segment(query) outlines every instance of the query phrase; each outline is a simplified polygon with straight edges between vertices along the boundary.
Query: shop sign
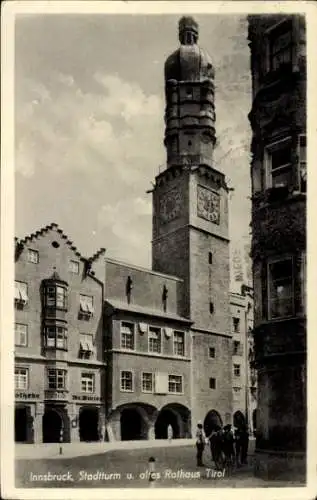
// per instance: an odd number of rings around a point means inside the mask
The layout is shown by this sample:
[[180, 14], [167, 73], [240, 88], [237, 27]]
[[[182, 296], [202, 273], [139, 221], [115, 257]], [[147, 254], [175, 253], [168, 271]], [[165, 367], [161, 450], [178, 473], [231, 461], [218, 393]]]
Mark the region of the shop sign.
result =
[[40, 397], [41, 396], [37, 393], [33, 393], [19, 392], [15, 392], [15, 398], [18, 399], [39, 399]]
[[99, 401], [97, 402], [101, 401], [101, 398], [97, 396], [91, 396], [83, 394], [78, 395], [74, 394], [72, 397], [72, 400], [75, 401], [95, 401], [93, 402]]

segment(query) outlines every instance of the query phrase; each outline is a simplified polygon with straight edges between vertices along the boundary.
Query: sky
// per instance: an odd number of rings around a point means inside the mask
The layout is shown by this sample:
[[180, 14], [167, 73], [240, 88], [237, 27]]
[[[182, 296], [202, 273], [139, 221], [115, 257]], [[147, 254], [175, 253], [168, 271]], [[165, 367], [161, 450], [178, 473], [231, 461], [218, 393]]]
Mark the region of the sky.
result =
[[[163, 142], [164, 128], [164, 61], [178, 46], [178, 22], [180, 15], [49, 14], [17, 15], [15, 28], [15, 235], [21, 238], [55, 221], [70, 238], [84, 256], [90, 256], [100, 247], [106, 247], [106, 256], [147, 267], [151, 266], [152, 198], [146, 193], [166, 158]], [[216, 134], [219, 142], [215, 152], [216, 167], [226, 174], [229, 186], [235, 189], [230, 195], [230, 216], [229, 223], [232, 253], [242, 252], [250, 230], [250, 129], [247, 116], [251, 108], [251, 79], [246, 17], [235, 15], [193, 15], [199, 24], [199, 44], [210, 54], [215, 70]]]

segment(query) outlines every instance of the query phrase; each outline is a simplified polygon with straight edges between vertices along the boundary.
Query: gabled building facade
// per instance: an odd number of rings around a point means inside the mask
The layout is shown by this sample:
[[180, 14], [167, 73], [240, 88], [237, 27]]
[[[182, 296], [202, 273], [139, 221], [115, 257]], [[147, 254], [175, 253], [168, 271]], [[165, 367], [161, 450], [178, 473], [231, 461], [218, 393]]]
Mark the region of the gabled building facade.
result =
[[99, 440], [105, 412], [105, 376], [103, 322], [103, 306], [104, 284], [95, 277], [91, 268], [94, 259], [100, 258], [104, 250], [92, 259], [83, 258], [69, 239], [56, 224], [52, 224], [16, 243], [15, 282], [14, 300], [15, 304], [15, 439], [19, 442], [51, 442], [80, 440], [87, 441]]

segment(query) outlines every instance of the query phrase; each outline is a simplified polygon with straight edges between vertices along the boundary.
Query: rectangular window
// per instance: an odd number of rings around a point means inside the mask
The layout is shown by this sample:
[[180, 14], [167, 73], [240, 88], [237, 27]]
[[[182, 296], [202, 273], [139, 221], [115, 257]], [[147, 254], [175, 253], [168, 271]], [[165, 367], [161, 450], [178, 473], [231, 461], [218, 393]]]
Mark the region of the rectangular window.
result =
[[56, 369], [48, 369], [47, 372], [47, 388], [50, 389], [54, 390], [58, 389], [65, 390], [66, 388], [66, 380], [67, 372], [66, 370]]
[[212, 377], [210, 378], [209, 379], [209, 388], [212, 389], [216, 389], [216, 379]]
[[79, 357], [82, 359], [90, 359], [94, 351], [93, 344], [93, 335], [91, 334], [80, 334], [80, 342]]
[[183, 389], [182, 376], [176, 375], [169, 375], [168, 378], [168, 392], [171, 393], [182, 393], [183, 391]]
[[81, 392], [86, 393], [93, 393], [95, 390], [95, 375], [91, 373], [82, 372], [81, 377]]
[[15, 370], [15, 389], [21, 389], [23, 390], [28, 389], [29, 381], [29, 372], [28, 368], [22, 368], [16, 367]]
[[122, 322], [120, 331], [121, 335], [121, 347], [122, 349], [133, 350], [135, 349], [134, 340], [135, 335], [134, 334], [134, 323]]
[[209, 347], [209, 358], [215, 358], [215, 348], [213, 347]]
[[16, 302], [26, 304], [28, 300], [28, 293], [27, 295], [28, 290], [27, 283], [22, 282], [18, 281], [15, 281], [14, 299], [15, 299]]
[[66, 292], [66, 288], [65, 288], [61, 286], [49, 286], [46, 290], [46, 305], [49, 307], [54, 307], [62, 309], [66, 309], [66, 300], [67, 296]]
[[70, 260], [69, 263], [69, 270], [70, 272], [75, 274], [79, 274], [79, 263], [78, 261]]
[[235, 364], [233, 365], [234, 369], [234, 376], [236, 377], [240, 377], [240, 366], [239, 364]]
[[233, 317], [232, 320], [233, 332], [235, 333], [239, 333], [240, 331], [240, 318], [238, 317]]
[[94, 313], [93, 302], [93, 298], [92, 296], [80, 295], [80, 311], [85, 314], [87, 315], [91, 315]]
[[149, 352], [156, 353], [161, 353], [161, 332], [160, 328], [149, 327]]
[[272, 188], [290, 186], [292, 181], [292, 160], [291, 162], [292, 155], [291, 142], [290, 138], [288, 138], [265, 147], [265, 152], [266, 173], [267, 181], [267, 187], [274, 187]]
[[56, 288], [56, 307], [59, 308], [65, 308], [66, 306], [66, 289], [62, 287], [58, 286]]
[[212, 264], [213, 260], [213, 257], [212, 252], [209, 252], [208, 256], [208, 260], [209, 264]]
[[288, 259], [272, 262], [268, 264], [268, 301], [269, 319], [288, 317], [292, 316], [294, 313], [294, 296], [293, 273], [293, 265], [292, 258], [286, 258]]
[[126, 392], [133, 392], [133, 375], [131, 371], [121, 371], [120, 384], [121, 391]]
[[37, 264], [39, 261], [39, 252], [35, 250], [29, 249], [28, 250], [27, 256], [28, 258], [28, 262]]
[[15, 345], [18, 346], [27, 346], [28, 342], [28, 329], [27, 325], [16, 323], [15, 324]]
[[241, 355], [241, 342], [239, 341], [234, 341], [233, 344], [233, 354], [236, 355]]
[[210, 302], [209, 305], [209, 310], [210, 314], [213, 314], [214, 312], [214, 306], [213, 302]]
[[306, 192], [307, 185], [307, 175], [306, 154], [306, 135], [300, 135], [299, 138], [299, 153], [298, 151], [299, 159], [299, 171], [300, 191], [302, 192]]
[[269, 62], [271, 71], [275, 71], [285, 65], [288, 65], [292, 63], [292, 26], [290, 22], [284, 22], [271, 31], [269, 38], [269, 47], [270, 57]]
[[142, 392], [152, 393], [153, 391], [153, 374], [151, 373], [144, 373], [146, 372], [142, 373]]
[[174, 355], [179, 356], [184, 356], [185, 354], [185, 345], [184, 332], [176, 331], [174, 331], [174, 339], [173, 343], [174, 349]]
[[46, 328], [46, 347], [54, 348], [59, 349], [67, 349], [67, 330], [65, 327], [49, 326], [47, 327]]

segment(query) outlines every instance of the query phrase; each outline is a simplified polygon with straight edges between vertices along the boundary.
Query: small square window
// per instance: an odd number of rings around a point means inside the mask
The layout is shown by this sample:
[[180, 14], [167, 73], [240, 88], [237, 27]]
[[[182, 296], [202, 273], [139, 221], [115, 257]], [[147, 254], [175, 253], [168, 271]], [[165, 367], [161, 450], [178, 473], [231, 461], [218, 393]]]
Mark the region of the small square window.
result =
[[37, 264], [39, 261], [39, 252], [35, 250], [32, 249], [28, 249], [28, 262]]
[[209, 379], [209, 388], [212, 389], [216, 389], [216, 379], [212, 377], [210, 378]]
[[69, 263], [69, 270], [70, 272], [75, 274], [79, 274], [79, 263], [78, 261], [70, 260]]
[[209, 347], [209, 358], [215, 358], [215, 348], [213, 347]]

